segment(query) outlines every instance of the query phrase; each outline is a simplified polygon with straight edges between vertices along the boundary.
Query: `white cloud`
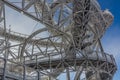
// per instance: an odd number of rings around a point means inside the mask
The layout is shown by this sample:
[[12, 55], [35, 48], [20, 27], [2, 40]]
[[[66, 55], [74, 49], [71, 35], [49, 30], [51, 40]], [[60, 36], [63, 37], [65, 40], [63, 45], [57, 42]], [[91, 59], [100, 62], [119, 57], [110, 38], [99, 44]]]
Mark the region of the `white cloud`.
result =
[[41, 24], [39, 22], [40, 25], [36, 27], [36, 24], [39, 23], [26, 16], [10, 8], [6, 7], [6, 24], [8, 29], [10, 25], [11, 27], [10, 26], [11, 30], [12, 30], [16, 32], [27, 34], [31, 34], [32, 33], [34, 28], [37, 27], [35, 28], [40, 28]]

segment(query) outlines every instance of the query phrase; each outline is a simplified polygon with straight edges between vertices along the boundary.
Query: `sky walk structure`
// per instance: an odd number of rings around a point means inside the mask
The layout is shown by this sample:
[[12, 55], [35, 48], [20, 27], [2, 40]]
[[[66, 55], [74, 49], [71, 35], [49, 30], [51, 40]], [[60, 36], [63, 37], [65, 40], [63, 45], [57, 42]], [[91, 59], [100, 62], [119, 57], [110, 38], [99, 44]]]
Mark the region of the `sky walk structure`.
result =
[[[59, 77], [62, 76], [61, 80], [112, 80], [117, 68], [115, 60], [113, 56], [105, 52], [103, 48], [101, 43], [101, 39], [103, 36], [108, 27], [112, 24], [114, 18], [112, 14], [109, 10], [101, 10], [100, 6], [97, 1], [98, 0], [0, 0], [0, 79], [3, 80], [59, 80]], [[39, 29], [28, 35], [10, 30], [11, 29], [7, 29], [6, 16], [6, 6], [40, 23], [42, 27]], [[39, 36], [44, 33], [46, 33], [46, 35]]]

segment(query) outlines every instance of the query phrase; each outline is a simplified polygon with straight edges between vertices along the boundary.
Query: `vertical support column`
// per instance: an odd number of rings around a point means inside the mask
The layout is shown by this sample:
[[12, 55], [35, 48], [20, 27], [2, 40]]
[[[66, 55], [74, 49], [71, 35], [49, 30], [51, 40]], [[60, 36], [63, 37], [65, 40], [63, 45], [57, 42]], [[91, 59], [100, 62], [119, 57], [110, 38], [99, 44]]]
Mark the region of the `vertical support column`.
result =
[[5, 16], [1, 14], [3, 14], [3, 8], [4, 4], [0, 1], [0, 23], [4, 20], [3, 16]]
[[101, 80], [101, 79], [99, 71], [97, 71], [96, 74], [96, 80]]
[[19, 57], [18, 61], [20, 61], [20, 60], [21, 48], [23, 46], [19, 45], [18, 52], [18, 57]]
[[37, 71], [38, 76], [38, 80], [41, 80], [40, 73], [40, 71]]
[[51, 61], [51, 59], [50, 55], [48, 55], [49, 59], [49, 66], [50, 68], [49, 79], [50, 80], [52, 79], [51, 73], [52, 73]]
[[26, 80], [26, 71], [25, 62], [25, 58], [24, 56], [23, 65], [23, 80]]
[[[2, 80], [5, 80], [6, 76], [6, 68], [8, 55], [8, 49], [5, 50], [4, 59], [4, 63], [3, 76]], [[3, 11], [4, 23], [4, 35], [6, 32], [6, 25], [5, 12], [5, 5], [3, 5]], [[8, 40], [6, 39], [6, 35], [5, 37], [5, 46], [8, 47]]]
[[70, 75], [69, 68], [70, 67], [66, 68], [66, 80], [70, 80]]
[[7, 61], [5, 57], [4, 62], [4, 67], [3, 72], [3, 76], [2, 80], [5, 80], [6, 74], [6, 67]]
[[38, 80], [39, 80], [39, 73], [38, 68], [38, 64], [37, 60], [38, 62], [37, 58], [37, 54], [36, 57], [36, 67], [38, 76], [37, 74], [38, 78]]
[[37, 54], [36, 56], [36, 64], [37, 74], [38, 80], [41, 80], [41, 77], [40, 72], [38, 68], [38, 63]]
[[32, 45], [32, 50], [30, 59], [32, 60], [32, 58], [34, 51], [34, 42]]

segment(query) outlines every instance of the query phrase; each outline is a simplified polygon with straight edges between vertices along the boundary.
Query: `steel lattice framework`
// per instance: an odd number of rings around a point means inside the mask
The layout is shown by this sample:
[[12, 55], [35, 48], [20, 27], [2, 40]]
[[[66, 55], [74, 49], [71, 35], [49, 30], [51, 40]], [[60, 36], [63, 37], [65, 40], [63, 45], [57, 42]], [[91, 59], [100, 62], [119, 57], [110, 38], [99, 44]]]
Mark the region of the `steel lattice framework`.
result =
[[[110, 26], [114, 18], [112, 14], [107, 10], [102, 11], [97, 1], [98, 0], [0, 0], [0, 37], [0, 71], [0, 75], [2, 80], [57, 80], [59, 76], [63, 75], [61, 74], [67, 74], [61, 79], [70, 80], [112, 80], [113, 76], [117, 69], [116, 65], [115, 60], [112, 55], [105, 53], [100, 40], [109, 26]], [[29, 35], [24, 34], [9, 30], [6, 27], [6, 16], [5, 12], [6, 6], [19, 12], [40, 23], [44, 25], [44, 27], [37, 30], [31, 34]], [[43, 37], [39, 36], [37, 36], [43, 33], [49, 33], [49, 34]], [[13, 42], [15, 42], [18, 44], [13, 44]], [[70, 77], [73, 75], [74, 79]], [[32, 13], [29, 11], [32, 10]]]

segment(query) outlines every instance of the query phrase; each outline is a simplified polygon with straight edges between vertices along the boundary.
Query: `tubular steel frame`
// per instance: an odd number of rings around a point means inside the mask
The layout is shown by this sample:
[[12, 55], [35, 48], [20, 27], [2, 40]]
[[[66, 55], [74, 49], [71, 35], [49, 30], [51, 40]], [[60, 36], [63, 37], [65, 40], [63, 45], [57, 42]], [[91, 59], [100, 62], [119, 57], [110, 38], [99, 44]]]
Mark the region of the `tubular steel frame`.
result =
[[[0, 3], [0, 59], [0, 79], [5, 80], [47, 80], [45, 79], [53, 80], [57, 80], [60, 75], [62, 74], [66, 74], [65, 80], [72, 80], [71, 75], [74, 75], [74, 80], [112, 80], [115, 73], [117, 69], [115, 60], [113, 56], [104, 52], [102, 45], [100, 40], [104, 34], [106, 30], [111, 24], [113, 20], [113, 15], [107, 10], [102, 11], [97, 1], [98, 0], [1, 0]], [[15, 10], [27, 16], [45, 26], [44, 28], [41, 28], [29, 35], [27, 35], [6, 29], [6, 11], [5, 13], [6, 6]], [[44, 32], [49, 33], [46, 37], [41, 38], [36, 35], [41, 34]], [[31, 13], [29, 9], [33, 8]], [[13, 44], [12, 42], [16, 42], [18, 44]], [[81, 76], [84, 75], [86, 76]]]

